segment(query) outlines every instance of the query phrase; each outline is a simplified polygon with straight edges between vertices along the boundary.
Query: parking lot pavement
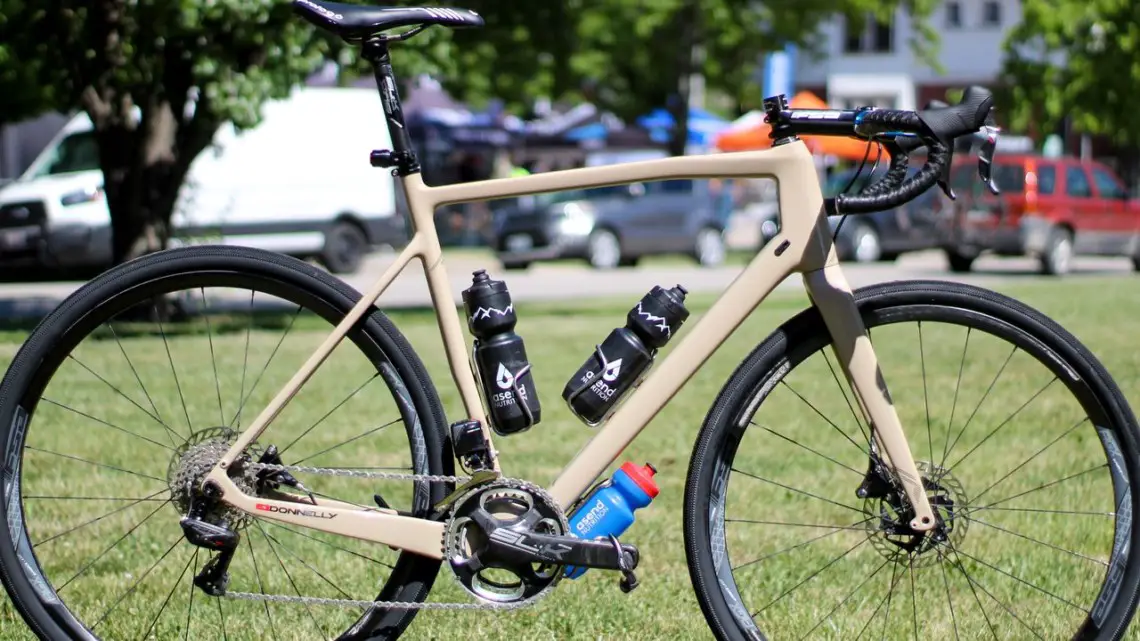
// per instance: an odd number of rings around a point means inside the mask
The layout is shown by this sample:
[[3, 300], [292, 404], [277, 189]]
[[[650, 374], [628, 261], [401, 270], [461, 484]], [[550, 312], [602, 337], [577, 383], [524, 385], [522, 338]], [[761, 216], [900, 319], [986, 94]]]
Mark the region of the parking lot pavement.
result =
[[[445, 260], [455, 302], [461, 304], [460, 292], [470, 284], [473, 270], [485, 269], [496, 278], [505, 279], [515, 301], [569, 300], [595, 297], [628, 296], [636, 299], [656, 285], [670, 286], [680, 284], [695, 293], [719, 293], [740, 274], [740, 265], [706, 269], [684, 263], [655, 265], [604, 272], [573, 264], [538, 264], [525, 271], [504, 271], [490, 254], [483, 258], [476, 252], [461, 252]], [[895, 262], [866, 265], [844, 264], [845, 272], [853, 288], [884, 281], [908, 279], [942, 279], [986, 285], [1014, 280], [1041, 280], [1051, 278], [1037, 275], [1035, 261], [1029, 259], [985, 257], [978, 260], [971, 274], [953, 274], [948, 271], [942, 253], [924, 252], [904, 256]], [[33, 283], [29, 284], [0, 284], [0, 318], [34, 318], [45, 314], [82, 283]], [[414, 259], [383, 295], [379, 304], [382, 308], [422, 307], [431, 304], [420, 263]], [[1074, 259], [1074, 272], [1064, 278], [1113, 275], [1127, 277], [1133, 272], [1128, 259], [1094, 258]], [[379, 254], [371, 257], [357, 274], [348, 276], [344, 279], [358, 291], [367, 291], [393, 261], [394, 254]], [[801, 288], [799, 277], [791, 277], [781, 285], [781, 289]]]

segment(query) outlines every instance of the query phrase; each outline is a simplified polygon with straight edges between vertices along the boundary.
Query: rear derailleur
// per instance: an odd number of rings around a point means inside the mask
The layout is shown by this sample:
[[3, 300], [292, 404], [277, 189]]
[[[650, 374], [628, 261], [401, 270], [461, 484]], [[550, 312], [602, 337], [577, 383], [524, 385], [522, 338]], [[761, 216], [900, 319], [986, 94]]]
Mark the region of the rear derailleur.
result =
[[[228, 569], [241, 538], [238, 531], [243, 524], [242, 520], [231, 518], [233, 510], [220, 509], [221, 489], [211, 481], [207, 481], [200, 492], [190, 491], [191, 500], [188, 513], [180, 519], [180, 525], [187, 541], [194, 546], [219, 553], [205, 564], [192, 582], [210, 596], [224, 596], [229, 582]], [[275, 491], [283, 485], [302, 490], [312, 499], [312, 495], [299, 481], [286, 471], [261, 469], [257, 472], [254, 484], [259, 497]], [[268, 465], [282, 465], [276, 446], [270, 445], [260, 457], [258, 463]]]

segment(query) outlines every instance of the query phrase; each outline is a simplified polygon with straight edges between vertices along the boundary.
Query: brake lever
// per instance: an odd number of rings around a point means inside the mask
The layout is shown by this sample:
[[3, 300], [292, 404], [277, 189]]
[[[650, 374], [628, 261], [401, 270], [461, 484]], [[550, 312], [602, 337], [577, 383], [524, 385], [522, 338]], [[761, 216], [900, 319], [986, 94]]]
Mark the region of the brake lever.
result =
[[996, 146], [1000, 128], [994, 125], [991, 113], [981, 131], [985, 137], [978, 154], [979, 164], [978, 168], [980, 177], [985, 185], [993, 195], [999, 195], [1000, 192], [993, 178], [993, 161], [996, 151]]

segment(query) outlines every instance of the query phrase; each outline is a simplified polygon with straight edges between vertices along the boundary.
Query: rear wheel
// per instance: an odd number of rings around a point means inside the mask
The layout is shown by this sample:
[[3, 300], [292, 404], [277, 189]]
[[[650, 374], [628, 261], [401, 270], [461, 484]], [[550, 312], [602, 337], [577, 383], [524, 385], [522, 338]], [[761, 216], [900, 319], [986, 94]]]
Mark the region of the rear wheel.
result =
[[713, 227], [706, 227], [697, 232], [694, 254], [699, 265], [703, 267], [716, 267], [724, 263], [726, 252], [726, 247], [723, 232]]
[[1056, 227], [1051, 230], [1044, 251], [1040, 259], [1041, 273], [1048, 275], [1065, 275], [1071, 271], [1073, 252], [1073, 240], [1072, 233], [1064, 228]]
[[881, 242], [877, 231], [870, 225], [863, 222], [856, 222], [850, 236], [850, 247], [847, 253], [852, 260], [861, 263], [877, 262], [882, 256]]
[[[795, 638], [1120, 639], [1132, 616], [1140, 577], [1135, 551], [1140, 535], [1132, 526], [1139, 459], [1137, 423], [1116, 384], [1091, 354], [1054, 322], [1014, 301], [978, 288], [949, 283], [885, 283], [856, 292], [856, 301], [873, 341], [939, 522], [932, 534], [920, 535], [906, 525], [913, 514], [889, 473], [873, 474], [869, 429], [831, 352], [829, 334], [817, 310], [807, 310], [780, 327], [744, 361], [716, 399], [697, 441], [686, 487], [684, 525], [690, 574], [704, 614], [718, 639]], [[860, 486], [872, 489], [862, 499], [855, 493]]]
[[945, 252], [950, 270], [955, 273], [965, 273], [970, 272], [974, 263], [978, 256], [977, 252], [971, 251], [965, 251], [954, 249], [947, 249]]
[[622, 260], [622, 249], [618, 236], [608, 229], [598, 229], [591, 233], [587, 245], [587, 259], [590, 265], [596, 269], [608, 270], [618, 267]]
[[366, 235], [360, 227], [350, 222], [342, 221], [337, 223], [326, 233], [325, 244], [320, 257], [322, 264], [331, 272], [335, 274], [344, 274], [355, 273], [360, 267], [368, 250], [368, 240]]
[[[329, 638], [352, 626], [364, 638], [396, 638], [412, 620], [416, 610], [330, 607], [299, 602], [259, 602], [208, 596], [190, 583], [213, 555], [185, 541], [178, 521], [195, 498], [190, 490], [360, 297], [358, 293], [318, 268], [274, 253], [245, 248], [192, 247], [154, 254], [118, 267], [82, 287], [41, 323], [18, 352], [0, 386], [0, 444], [4, 444], [4, 501], [0, 502], [0, 577], [21, 614], [40, 638], [174, 638], [227, 639]], [[354, 329], [249, 451], [256, 455], [275, 444], [285, 465], [427, 474], [452, 474], [442, 407], [425, 369], [400, 333], [380, 311], [374, 311]], [[236, 530], [242, 538], [230, 569], [229, 591], [353, 600], [424, 601], [441, 562], [363, 542], [256, 518], [218, 506], [203, 517]], [[444, 484], [297, 474], [317, 499], [333, 497], [355, 505], [374, 506], [377, 492], [390, 506], [424, 516], [448, 489]], [[257, 477], [241, 472], [234, 479], [247, 493], [271, 492]]]

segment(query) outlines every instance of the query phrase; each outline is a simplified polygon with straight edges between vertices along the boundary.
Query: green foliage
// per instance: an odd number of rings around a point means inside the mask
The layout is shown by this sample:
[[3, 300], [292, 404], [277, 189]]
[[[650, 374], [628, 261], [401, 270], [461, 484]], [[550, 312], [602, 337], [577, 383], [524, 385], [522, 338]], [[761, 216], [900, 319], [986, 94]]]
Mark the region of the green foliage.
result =
[[13, 24], [12, 17], [26, 10], [23, 0], [0, 0], [0, 126], [38, 115], [50, 109], [53, 104], [54, 88], [52, 84], [38, 82], [43, 73], [40, 49], [46, 49], [48, 43], [40, 43], [37, 47], [19, 48], [18, 25]]
[[1004, 68], [1005, 94], [1002, 104], [1011, 111], [1012, 125], [1017, 128], [1051, 132], [1067, 117], [1074, 128], [1087, 133], [1108, 135], [1121, 144], [1140, 144], [1140, 120], [1135, 117], [1136, 105], [1140, 103], [1140, 88], [1134, 80], [1140, 76], [1140, 4], [1129, 0], [1026, 0], [1023, 4], [1023, 20], [1007, 38]]

